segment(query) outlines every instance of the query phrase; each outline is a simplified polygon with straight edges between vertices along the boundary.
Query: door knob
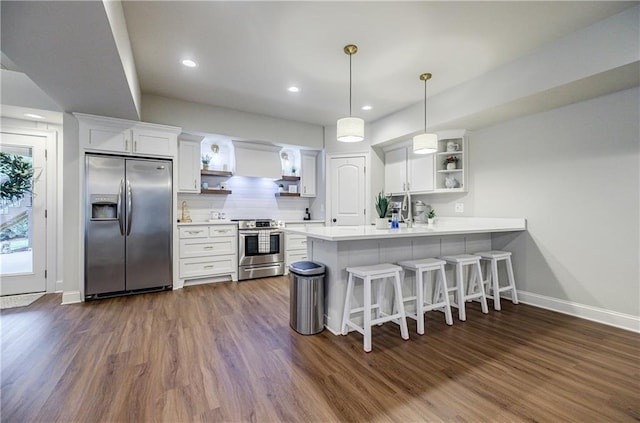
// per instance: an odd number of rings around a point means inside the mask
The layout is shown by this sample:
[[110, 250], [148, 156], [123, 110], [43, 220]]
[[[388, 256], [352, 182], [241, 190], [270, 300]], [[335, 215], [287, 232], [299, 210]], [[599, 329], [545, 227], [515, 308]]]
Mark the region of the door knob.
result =
[[338, 220], [335, 218], [333, 218], [332, 221], [334, 223]]

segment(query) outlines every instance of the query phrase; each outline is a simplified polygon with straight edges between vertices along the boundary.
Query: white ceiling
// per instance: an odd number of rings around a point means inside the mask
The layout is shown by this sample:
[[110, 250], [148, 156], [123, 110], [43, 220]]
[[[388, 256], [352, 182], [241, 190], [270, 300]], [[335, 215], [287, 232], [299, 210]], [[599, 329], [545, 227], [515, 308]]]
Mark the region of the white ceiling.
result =
[[[423, 100], [424, 86], [417, 76], [428, 71], [435, 75], [427, 85], [429, 96], [465, 82], [524, 55], [541, 46], [637, 4], [633, 2], [260, 2], [126, 2], [123, 6], [142, 92], [321, 125], [329, 125], [348, 113], [348, 84], [349, 60], [342, 47], [349, 43], [356, 43], [360, 50], [353, 58], [353, 113], [370, 122]], [[185, 68], [179, 63], [183, 57], [191, 57], [200, 64], [196, 69]], [[291, 85], [300, 86], [301, 92], [293, 95], [285, 89]], [[359, 110], [363, 104], [373, 105], [372, 111]]]
[[[428, 2], [230, 1], [122, 1], [141, 92], [320, 125], [330, 125], [348, 113], [348, 85], [349, 57], [342, 52], [345, 44], [356, 43], [360, 50], [353, 58], [353, 114], [370, 122], [422, 102], [424, 85], [417, 77], [425, 71], [435, 75], [428, 83], [429, 97], [476, 78], [558, 39], [638, 4], [634, 1], [484, 2]], [[21, 70], [63, 110], [134, 119], [139, 117], [112, 29], [102, 1], [25, 1], [0, 0], [3, 72]], [[200, 64], [195, 70], [183, 67], [179, 61], [188, 55]], [[285, 90], [293, 83], [302, 89], [296, 95]], [[359, 110], [366, 103], [374, 107], [371, 111]], [[29, 107], [25, 100], [13, 106]], [[3, 94], [3, 105], [9, 97]]]

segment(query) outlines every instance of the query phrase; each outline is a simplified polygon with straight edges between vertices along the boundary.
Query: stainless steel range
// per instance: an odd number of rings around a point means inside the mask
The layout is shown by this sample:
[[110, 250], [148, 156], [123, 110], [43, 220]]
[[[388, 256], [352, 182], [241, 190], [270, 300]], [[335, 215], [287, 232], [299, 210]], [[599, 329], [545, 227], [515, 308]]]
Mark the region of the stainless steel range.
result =
[[241, 219], [235, 219], [238, 223], [238, 247], [239, 251], [238, 258], [239, 271], [237, 279], [242, 280], [283, 275], [284, 271], [284, 235], [282, 229], [285, 225], [283, 221], [260, 219], [245, 220]]

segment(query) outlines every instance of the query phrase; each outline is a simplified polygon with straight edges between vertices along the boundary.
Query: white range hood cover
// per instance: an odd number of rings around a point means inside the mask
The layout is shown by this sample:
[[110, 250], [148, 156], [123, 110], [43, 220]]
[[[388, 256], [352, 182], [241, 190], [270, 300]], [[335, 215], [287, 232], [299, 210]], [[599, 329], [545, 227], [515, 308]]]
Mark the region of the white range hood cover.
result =
[[282, 170], [282, 166], [280, 156], [281, 147], [268, 144], [263, 144], [255, 142], [233, 141], [235, 156], [235, 175], [242, 176], [267, 178], [276, 180], [281, 178]]

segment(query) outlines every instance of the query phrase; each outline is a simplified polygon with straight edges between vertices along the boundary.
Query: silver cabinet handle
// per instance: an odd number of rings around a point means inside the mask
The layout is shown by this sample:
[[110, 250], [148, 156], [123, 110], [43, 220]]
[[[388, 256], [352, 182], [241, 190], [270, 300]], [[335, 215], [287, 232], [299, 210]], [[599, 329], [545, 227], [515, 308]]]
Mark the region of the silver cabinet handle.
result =
[[202, 231], [186, 231], [187, 233], [192, 234], [198, 234], [204, 232]]
[[215, 266], [211, 265], [205, 265], [204, 268], [209, 269], [207, 268], [212, 268]]
[[193, 185], [195, 190], [197, 188], [196, 179], [194, 179], [194, 184]]
[[129, 150], [128, 149], [128, 140], [129, 139], [125, 138], [125, 151]]
[[133, 143], [134, 148], [134, 152], [138, 151], [137, 150], [137, 141], [134, 140], [134, 145]]
[[206, 246], [202, 248], [205, 250], [211, 250], [215, 247], [211, 246]]

